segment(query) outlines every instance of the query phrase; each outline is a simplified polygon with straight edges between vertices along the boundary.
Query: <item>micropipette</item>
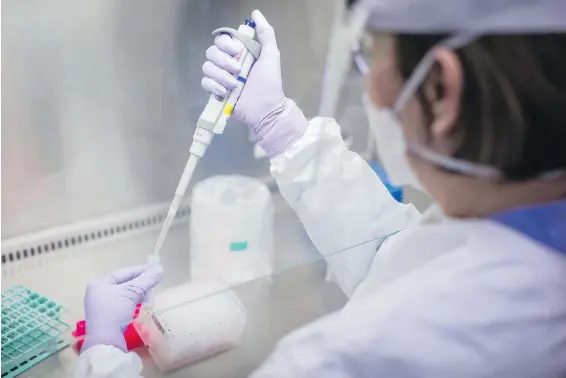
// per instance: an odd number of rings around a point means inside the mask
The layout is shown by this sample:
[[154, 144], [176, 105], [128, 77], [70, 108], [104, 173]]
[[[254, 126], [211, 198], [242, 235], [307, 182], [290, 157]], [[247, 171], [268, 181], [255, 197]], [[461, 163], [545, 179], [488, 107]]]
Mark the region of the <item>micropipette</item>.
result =
[[255, 39], [255, 23], [247, 19], [237, 30], [230, 28], [219, 28], [213, 32], [213, 37], [222, 34], [227, 34], [240, 43], [240, 51], [234, 58], [241, 63], [241, 70], [239, 76], [237, 76], [238, 86], [224, 97], [211, 95], [198, 121], [190, 149], [190, 155], [181, 178], [175, 192], [174, 197], [161, 230], [154, 251], [154, 255], [157, 260], [163, 243], [181, 203], [198, 161], [203, 157], [215, 134], [222, 134], [228, 120], [241, 93], [253, 64], [259, 57], [261, 46]]

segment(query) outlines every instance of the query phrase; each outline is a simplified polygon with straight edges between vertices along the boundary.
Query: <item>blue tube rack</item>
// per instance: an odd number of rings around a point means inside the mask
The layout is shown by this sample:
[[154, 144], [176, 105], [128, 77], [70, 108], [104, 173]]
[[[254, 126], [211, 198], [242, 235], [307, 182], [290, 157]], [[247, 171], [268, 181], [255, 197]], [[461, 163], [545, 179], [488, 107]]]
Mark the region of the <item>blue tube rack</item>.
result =
[[23, 286], [11, 286], [1, 294], [1, 327], [2, 332], [1, 339], [2, 344], [1, 351], [1, 378], [12, 378], [29, 369], [53, 354], [68, 346], [70, 339], [67, 334], [71, 327], [60, 320], [60, 316], [66, 310], [63, 306]]

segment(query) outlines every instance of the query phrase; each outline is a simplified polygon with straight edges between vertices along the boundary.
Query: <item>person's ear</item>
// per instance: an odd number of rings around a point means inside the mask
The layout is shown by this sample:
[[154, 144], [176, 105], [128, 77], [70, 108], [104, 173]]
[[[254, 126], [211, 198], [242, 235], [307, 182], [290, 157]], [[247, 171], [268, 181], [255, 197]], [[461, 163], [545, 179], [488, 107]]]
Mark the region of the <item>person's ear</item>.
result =
[[454, 52], [444, 47], [439, 47], [434, 49], [435, 66], [432, 75], [432, 80], [429, 81], [425, 92], [432, 106], [433, 120], [430, 126], [430, 131], [434, 139], [443, 139], [450, 136], [454, 128], [460, 112], [462, 91], [463, 91], [463, 73], [460, 60]]

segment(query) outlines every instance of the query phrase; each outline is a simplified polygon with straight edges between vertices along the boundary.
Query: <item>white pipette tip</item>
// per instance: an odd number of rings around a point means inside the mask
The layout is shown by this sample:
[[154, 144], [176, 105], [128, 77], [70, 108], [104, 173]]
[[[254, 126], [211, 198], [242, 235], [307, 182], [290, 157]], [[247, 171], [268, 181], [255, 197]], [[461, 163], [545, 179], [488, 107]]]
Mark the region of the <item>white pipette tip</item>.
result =
[[154, 253], [153, 254], [149, 254], [147, 257], [147, 265], [153, 266], [158, 265], [160, 265], [160, 257]]
[[183, 197], [176, 194], [169, 208], [168, 213], [161, 230], [154, 251], [154, 255], [157, 260], [159, 259], [159, 254], [166, 236], [176, 215], [181, 203]]

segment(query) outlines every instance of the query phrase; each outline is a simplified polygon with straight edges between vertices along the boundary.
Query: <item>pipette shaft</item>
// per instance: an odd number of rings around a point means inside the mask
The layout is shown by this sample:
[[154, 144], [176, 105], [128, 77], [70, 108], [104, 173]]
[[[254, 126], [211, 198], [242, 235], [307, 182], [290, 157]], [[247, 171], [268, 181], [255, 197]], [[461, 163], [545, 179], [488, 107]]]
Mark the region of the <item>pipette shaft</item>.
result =
[[167, 215], [159, 235], [155, 248], [154, 253], [156, 257], [158, 256], [165, 238], [174, 219], [177, 213], [187, 188], [195, 169], [199, 159], [199, 156], [191, 154], [185, 167], [183, 174], [179, 183], [173, 200], [168, 211]]
[[240, 42], [240, 51], [234, 58], [242, 64], [238, 81], [238, 86], [224, 97], [211, 95], [206, 106], [197, 122], [197, 127], [193, 136], [193, 141], [190, 148], [190, 155], [179, 183], [158, 238], [154, 251], [154, 257], [158, 258], [163, 243], [179, 208], [198, 162], [204, 155], [214, 136], [222, 133], [241, 93], [254, 61], [259, 57], [260, 45], [252, 39], [255, 37], [255, 24], [251, 21], [245, 20], [238, 30], [223, 28], [216, 30], [213, 34], [227, 33]]

